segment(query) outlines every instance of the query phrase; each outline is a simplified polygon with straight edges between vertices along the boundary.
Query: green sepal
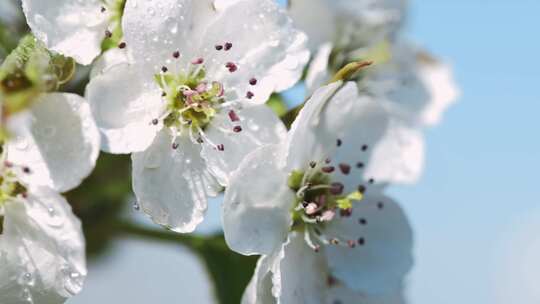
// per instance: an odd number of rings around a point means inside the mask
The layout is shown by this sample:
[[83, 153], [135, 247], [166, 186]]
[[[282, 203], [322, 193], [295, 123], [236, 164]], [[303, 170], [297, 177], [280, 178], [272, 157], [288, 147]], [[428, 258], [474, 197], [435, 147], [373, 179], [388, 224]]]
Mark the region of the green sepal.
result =
[[76, 66], [74, 60], [60, 55], [54, 54], [48, 51], [45, 46], [31, 35], [26, 35], [19, 43], [19, 44], [6, 59], [0, 67], [0, 97], [2, 101], [2, 110], [4, 116], [19, 112], [29, 107], [40, 93], [58, 90], [59, 86], [69, 81], [74, 75]]

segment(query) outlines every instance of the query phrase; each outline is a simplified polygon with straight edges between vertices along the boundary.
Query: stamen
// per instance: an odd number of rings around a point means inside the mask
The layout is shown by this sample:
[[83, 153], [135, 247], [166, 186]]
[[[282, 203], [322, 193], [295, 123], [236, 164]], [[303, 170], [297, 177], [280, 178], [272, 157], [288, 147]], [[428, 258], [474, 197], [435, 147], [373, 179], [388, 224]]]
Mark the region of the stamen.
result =
[[174, 57], [172, 58], [178, 59], [180, 56], [180, 52], [179, 51], [175, 51], [176, 52], [173, 52], [172, 56]]
[[236, 72], [238, 68], [237, 65], [232, 62], [227, 62], [225, 66], [231, 73]]
[[240, 126], [235, 126], [233, 129], [234, 132], [237, 133], [241, 132], [242, 131], [242, 127]]
[[325, 173], [330, 173], [334, 172], [335, 168], [336, 167], [331, 166], [328, 166], [324, 167], [320, 170]]
[[123, 49], [128, 45], [124, 42], [120, 42], [122, 43], [119, 43], [118, 47], [121, 49]]
[[344, 175], [348, 175], [350, 173], [351, 167], [350, 165], [342, 163], [343, 164], [339, 164], [339, 167], [341, 171]]
[[230, 110], [228, 113], [229, 117], [232, 122], [236, 122], [240, 120], [238, 116], [234, 110]]
[[224, 50], [227, 51], [228, 51], [232, 48], [233, 44], [230, 42], [226, 42], [224, 46]]
[[215, 48], [217, 51], [221, 51], [223, 48], [223, 46], [221, 45], [216, 45]]
[[254, 97], [254, 93], [250, 91], [249, 90], [246, 94], [246, 98], [251, 99]]
[[258, 82], [256, 78], [251, 78], [249, 82], [251, 84], [249, 85], [255, 86], [257, 83]]
[[202, 58], [197, 58], [191, 61], [193, 62], [190, 62], [194, 65], [199, 65], [203, 63], [204, 63], [204, 59]]

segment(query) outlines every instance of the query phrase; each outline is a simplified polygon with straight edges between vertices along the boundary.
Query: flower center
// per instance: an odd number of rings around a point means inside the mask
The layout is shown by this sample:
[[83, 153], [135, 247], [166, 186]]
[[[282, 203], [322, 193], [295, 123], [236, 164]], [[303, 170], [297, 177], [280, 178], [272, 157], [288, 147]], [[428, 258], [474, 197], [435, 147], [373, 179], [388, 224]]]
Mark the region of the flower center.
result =
[[306, 243], [317, 252], [321, 245], [333, 244], [335, 245], [344, 244], [350, 247], [356, 246], [350, 241], [343, 241], [338, 238], [328, 238], [322, 232], [326, 223], [335, 219], [337, 211], [342, 216], [349, 216], [352, 214], [353, 202], [362, 200], [363, 194], [358, 190], [344, 195], [344, 185], [339, 182], [332, 182], [330, 174], [334, 172], [335, 168], [330, 165], [330, 160], [326, 160], [322, 162], [311, 162], [308, 169], [304, 171], [294, 171], [289, 174], [288, 184], [289, 188], [296, 192], [296, 198], [292, 212], [293, 223], [292, 230], [304, 230]]
[[[181, 133], [186, 130], [191, 129], [195, 131], [204, 130], [218, 111], [221, 105], [225, 102], [223, 97], [224, 93], [223, 86], [218, 82], [209, 82], [205, 80], [206, 74], [202, 59], [197, 59], [193, 64], [193, 68], [187, 73], [182, 72], [176, 73], [172, 73], [165, 67], [162, 68], [162, 73], [155, 75], [155, 79], [163, 90], [163, 97], [166, 101], [166, 110], [164, 115], [162, 115], [163, 123], [166, 127], [175, 129]], [[155, 119], [153, 123], [159, 123]]]

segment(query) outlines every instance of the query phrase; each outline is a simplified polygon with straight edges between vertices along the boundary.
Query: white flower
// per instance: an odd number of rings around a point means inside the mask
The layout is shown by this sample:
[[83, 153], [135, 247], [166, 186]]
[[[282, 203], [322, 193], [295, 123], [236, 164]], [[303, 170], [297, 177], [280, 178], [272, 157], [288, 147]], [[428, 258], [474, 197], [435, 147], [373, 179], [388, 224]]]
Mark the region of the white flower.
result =
[[93, 169], [99, 152], [99, 132], [92, 118], [89, 106], [82, 98], [72, 94], [60, 93], [48, 93], [42, 95], [27, 111], [7, 117], [2, 126], [12, 137], [1, 146], [0, 173], [0, 270], [0, 303], [41, 303], [50, 304], [61, 303], [81, 290], [86, 271], [84, 238], [82, 234], [80, 221], [74, 216], [68, 203], [57, 191], [66, 191], [78, 185]]
[[[412, 233], [405, 216], [397, 205], [382, 192], [394, 164], [398, 173], [402, 171], [400, 159], [415, 160], [422, 149], [407, 147], [417, 140], [418, 134], [392, 122], [392, 117], [376, 102], [367, 96], [358, 96], [358, 89], [354, 83], [337, 82], [319, 89], [305, 105], [294, 123], [286, 141], [280, 144], [263, 147], [248, 155], [232, 176], [230, 184], [226, 191], [223, 209], [223, 221], [226, 241], [233, 250], [246, 255], [264, 254], [258, 268], [261, 284], [272, 284], [272, 295], [281, 303], [325, 303], [329, 275], [348, 288], [365, 295], [382, 296], [397, 292], [401, 287], [403, 278], [412, 265], [411, 249]], [[386, 153], [383, 159], [372, 158], [380, 148]], [[307, 208], [312, 202], [318, 206], [315, 212]], [[268, 296], [268, 289], [256, 293], [262, 297]]]
[[326, 43], [332, 43], [343, 51], [347, 50], [351, 51], [357, 48], [370, 46], [379, 42], [396, 33], [405, 18], [407, 1], [403, 0], [291, 0], [289, 12], [297, 26], [308, 34], [310, 49], [314, 52], [322, 45]]
[[102, 149], [114, 153], [133, 153], [133, 188], [142, 208], [156, 222], [178, 232], [192, 232], [201, 221], [207, 206], [207, 196], [215, 196], [223, 184], [227, 186], [229, 173], [234, 170], [245, 155], [263, 144], [278, 142], [285, 133], [284, 128], [279, 120], [264, 104], [272, 92], [287, 89], [299, 79], [310, 52], [305, 47], [306, 36], [293, 28], [290, 20], [273, 0], [250, 1], [168, 0], [156, 5], [152, 2], [127, 0], [123, 19], [124, 39], [130, 60], [112, 66], [105, 64], [101, 74], [94, 76], [87, 89], [87, 94], [104, 138]]
[[118, 11], [121, 7], [122, 0], [49, 0], [45, 1], [39, 0], [22, 0], [23, 8], [28, 24], [36, 37], [45, 43], [48, 48], [66, 56], [72, 57], [81, 64], [88, 65], [101, 53], [101, 46], [104, 39], [111, 35], [118, 25], [120, 18]]
[[[456, 101], [459, 95], [459, 90], [454, 81], [451, 66], [437, 60], [428, 53], [400, 40], [390, 46], [391, 59], [387, 62], [379, 63], [365, 69], [361, 74], [358, 80], [360, 90], [373, 96], [386, 106], [389, 110], [394, 111], [396, 116], [400, 116], [414, 125], [423, 126], [431, 126], [437, 124], [446, 110]], [[313, 91], [326, 82], [331, 78], [331, 74], [340, 68], [329, 63], [332, 44], [325, 44], [320, 49], [310, 65], [306, 81], [307, 86], [309, 91]], [[367, 53], [359, 52], [352, 61], [364, 58]]]

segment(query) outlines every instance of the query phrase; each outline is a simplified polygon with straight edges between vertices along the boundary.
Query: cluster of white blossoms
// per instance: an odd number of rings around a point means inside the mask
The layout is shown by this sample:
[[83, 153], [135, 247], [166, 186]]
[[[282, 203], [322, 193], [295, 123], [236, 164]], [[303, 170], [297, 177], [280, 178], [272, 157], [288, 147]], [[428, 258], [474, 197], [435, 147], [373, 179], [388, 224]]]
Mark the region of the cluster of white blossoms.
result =
[[[84, 98], [74, 94], [42, 92], [16, 114], [7, 104], [8, 97], [2, 96], [0, 186], [0, 303], [59, 303], [79, 292], [86, 274], [84, 244], [80, 223], [59, 193], [74, 188], [92, 171], [100, 149], [106, 153], [131, 154], [133, 190], [139, 207], [156, 223], [176, 232], [191, 233], [204, 219], [208, 198], [225, 191], [222, 216], [225, 239], [231, 249], [245, 255], [262, 255], [242, 301], [246, 304], [349, 303], [403, 303], [404, 278], [412, 266], [412, 231], [402, 209], [384, 193], [390, 183], [413, 183], [421, 173], [424, 152], [422, 128], [437, 123], [444, 111], [457, 97], [449, 67], [398, 37], [407, 11], [404, 0], [291, 0], [286, 8], [271, 0], [22, 0], [23, 10], [34, 37], [51, 51], [92, 67]], [[291, 88], [304, 76], [309, 96], [289, 129], [266, 104], [272, 94]], [[20, 86], [27, 79], [16, 73], [1, 84], [8, 89]]]

